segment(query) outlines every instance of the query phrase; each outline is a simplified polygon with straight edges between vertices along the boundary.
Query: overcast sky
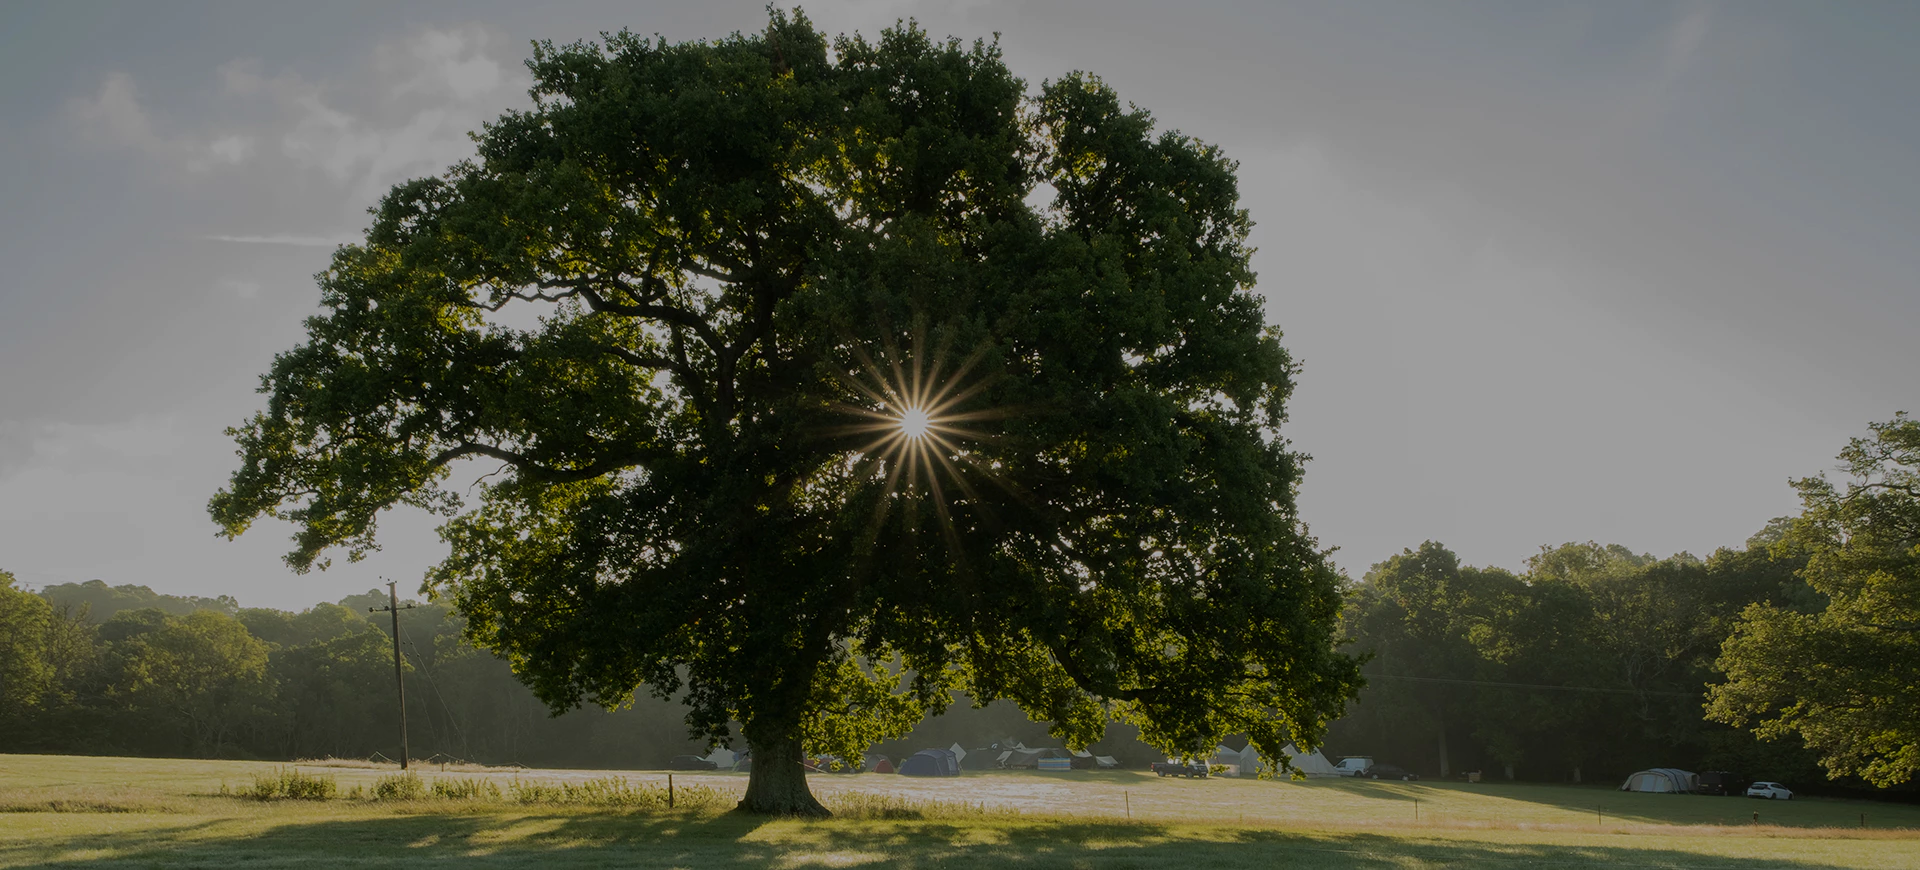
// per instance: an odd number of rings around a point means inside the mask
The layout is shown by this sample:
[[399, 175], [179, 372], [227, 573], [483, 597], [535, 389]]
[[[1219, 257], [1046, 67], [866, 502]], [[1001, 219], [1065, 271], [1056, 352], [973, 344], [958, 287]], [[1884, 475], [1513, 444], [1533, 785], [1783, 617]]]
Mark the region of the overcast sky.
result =
[[[1592, 539], [1661, 554], [1736, 546], [1768, 520], [1796, 509], [1788, 479], [1829, 469], [1848, 436], [1920, 404], [1920, 3], [1463, 3], [852, 2], [806, 4], [823, 30], [873, 34], [902, 16], [965, 40], [1000, 33], [1008, 64], [1032, 85], [1075, 69], [1095, 72], [1166, 125], [1219, 145], [1238, 161], [1268, 313], [1304, 366], [1287, 435], [1312, 457], [1301, 499], [1311, 529], [1353, 576], [1403, 548], [1438, 539], [1470, 562], [1517, 568], [1543, 544]], [[436, 172], [471, 152], [465, 133], [506, 109], [525, 105], [529, 40], [570, 41], [624, 28], [684, 41], [762, 27], [764, 2], [56, 3], [0, 3], [0, 566], [34, 585], [99, 578], [179, 594], [232, 594], [244, 604], [295, 608], [370, 588], [382, 574], [411, 587], [441, 552], [426, 517], [398, 517], [383, 524], [386, 550], [363, 563], [296, 577], [280, 563], [289, 527], [263, 523], [236, 543], [218, 539], [203, 507], [236, 462], [222, 431], [261, 404], [253, 389], [273, 354], [298, 342], [331, 247], [364, 227], [366, 208], [395, 181]]]

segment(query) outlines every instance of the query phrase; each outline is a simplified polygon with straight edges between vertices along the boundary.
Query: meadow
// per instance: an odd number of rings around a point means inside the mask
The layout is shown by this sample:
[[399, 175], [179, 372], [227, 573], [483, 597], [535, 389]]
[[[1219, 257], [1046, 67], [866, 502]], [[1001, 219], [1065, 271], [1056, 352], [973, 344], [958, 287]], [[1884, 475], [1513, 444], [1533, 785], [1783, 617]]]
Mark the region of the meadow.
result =
[[674, 774], [675, 808], [658, 804], [667, 774], [651, 772], [417, 768], [423, 786], [469, 797], [373, 798], [393, 768], [300, 764], [299, 774], [330, 781], [337, 797], [327, 800], [259, 800], [248, 796], [258, 782], [295, 772], [293, 765], [251, 762], [0, 755], [0, 867], [418, 867], [1036, 867], [1395, 867], [1490, 866], [1748, 868], [1920, 867], [1920, 806], [1811, 798], [1781, 803], [1710, 797], [1626, 794], [1606, 788], [1499, 783], [1418, 783], [1327, 780], [1296, 782], [1161, 779], [1139, 772], [973, 773], [957, 779], [929, 780], [882, 775], [816, 775], [813, 788], [839, 817], [821, 821], [745, 817], [725, 811], [746, 782], [740, 773]]

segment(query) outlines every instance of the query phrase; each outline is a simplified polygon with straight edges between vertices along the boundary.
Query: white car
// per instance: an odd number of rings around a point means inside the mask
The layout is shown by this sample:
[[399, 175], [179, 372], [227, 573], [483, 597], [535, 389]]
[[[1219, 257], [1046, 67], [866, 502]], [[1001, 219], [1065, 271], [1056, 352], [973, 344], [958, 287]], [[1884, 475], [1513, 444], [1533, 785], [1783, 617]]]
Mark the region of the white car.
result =
[[1756, 782], [1747, 787], [1746, 796], [1753, 798], [1758, 798], [1792, 800], [1793, 792], [1778, 782]]
[[1360, 777], [1364, 776], [1374, 763], [1371, 757], [1362, 756], [1342, 757], [1334, 769], [1342, 776]]

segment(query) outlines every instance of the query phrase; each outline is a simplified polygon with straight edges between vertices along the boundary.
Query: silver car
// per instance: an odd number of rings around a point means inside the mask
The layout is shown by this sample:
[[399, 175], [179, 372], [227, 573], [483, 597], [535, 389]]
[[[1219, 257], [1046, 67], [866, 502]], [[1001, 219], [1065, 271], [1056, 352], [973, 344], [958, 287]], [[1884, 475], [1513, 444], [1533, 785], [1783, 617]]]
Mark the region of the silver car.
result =
[[1794, 792], [1778, 782], [1762, 782], [1755, 782], [1748, 787], [1746, 795], [1751, 798], [1763, 798], [1770, 799], [1791, 800]]

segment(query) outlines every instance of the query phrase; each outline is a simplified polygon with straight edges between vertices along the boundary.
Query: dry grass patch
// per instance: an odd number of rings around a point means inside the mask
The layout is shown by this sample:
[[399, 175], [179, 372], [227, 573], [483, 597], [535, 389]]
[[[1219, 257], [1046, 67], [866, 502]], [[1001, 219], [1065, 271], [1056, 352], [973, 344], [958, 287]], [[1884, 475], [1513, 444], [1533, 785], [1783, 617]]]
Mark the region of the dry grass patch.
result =
[[[394, 761], [377, 761], [369, 759], [328, 757], [319, 758], [297, 759], [291, 763], [297, 766], [365, 770], [400, 770], [400, 765]], [[502, 773], [509, 774], [529, 769], [521, 765], [493, 766], [463, 761], [427, 761], [414, 761], [412, 767], [429, 769], [441, 772], [480, 773]]]

